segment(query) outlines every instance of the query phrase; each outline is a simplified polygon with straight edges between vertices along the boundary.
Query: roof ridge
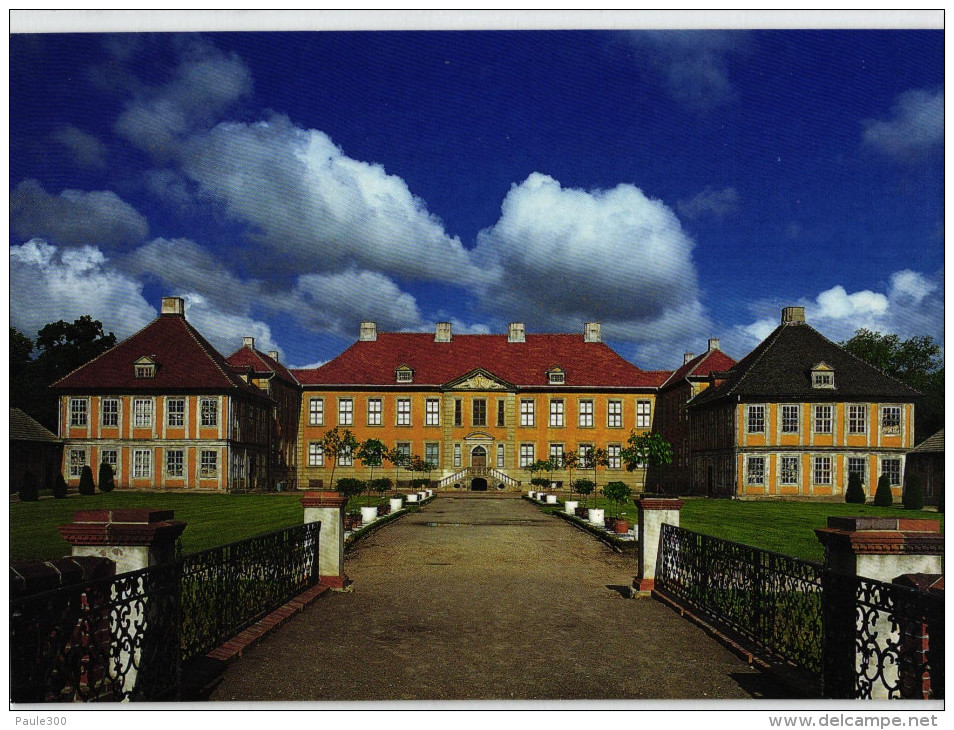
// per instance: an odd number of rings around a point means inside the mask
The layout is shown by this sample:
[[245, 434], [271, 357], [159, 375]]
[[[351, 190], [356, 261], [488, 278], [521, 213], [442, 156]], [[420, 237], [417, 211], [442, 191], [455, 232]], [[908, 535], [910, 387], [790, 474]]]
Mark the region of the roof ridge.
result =
[[[179, 318], [186, 331], [193, 339], [207, 357], [212, 361], [215, 366], [222, 374], [230, 385], [240, 390], [247, 390], [250, 392], [253, 387], [235, 374], [227, 365], [227, 361], [201, 334], [184, 316]], [[258, 388], [254, 388], [255, 391], [262, 393]]]
[[96, 356], [92, 359], [80, 365], [64, 375], [55, 382], [50, 384], [50, 387], [54, 387], [59, 383], [80, 370], [90, 365], [120, 345], [137, 336], [153, 325], [158, 321], [158, 316], [145, 325], [128, 337], [118, 342], [108, 349]]
[[780, 324], [776, 328], [750, 355], [761, 349], [757, 356], [741, 371], [741, 375], [737, 381], [730, 386], [724, 395], [730, 395], [742, 384], [756, 365], [763, 359], [765, 355], [776, 343], [785, 327], [793, 325]]

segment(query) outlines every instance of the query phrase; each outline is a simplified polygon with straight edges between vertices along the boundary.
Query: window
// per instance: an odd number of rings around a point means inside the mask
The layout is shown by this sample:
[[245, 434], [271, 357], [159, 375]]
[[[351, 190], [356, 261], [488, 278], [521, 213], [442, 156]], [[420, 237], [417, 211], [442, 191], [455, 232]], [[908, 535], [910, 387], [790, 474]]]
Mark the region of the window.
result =
[[651, 402], [641, 400], [636, 402], [636, 428], [651, 428]]
[[101, 462], [109, 465], [114, 476], [118, 474], [118, 451], [115, 449], [105, 449], [100, 451]]
[[69, 452], [69, 476], [72, 478], [80, 478], [83, 468], [86, 464], [86, 451], [81, 449], [71, 449]]
[[309, 444], [308, 459], [308, 466], [313, 467], [323, 467], [324, 465], [323, 445], [321, 443], [311, 442]]
[[521, 444], [519, 448], [519, 464], [520, 468], [527, 468], [534, 463], [534, 444]]
[[851, 434], [865, 434], [867, 431], [867, 407], [864, 405], [848, 405], [848, 432]]
[[461, 444], [454, 444], [453, 449], [453, 457], [454, 467], [461, 467]]
[[338, 466], [353, 466], [353, 456], [351, 448], [347, 446], [343, 446], [341, 450], [338, 454], [337, 462]]
[[456, 426], [462, 426], [462, 399], [455, 399], [454, 424]]
[[505, 468], [505, 448], [503, 444], [498, 444], [497, 449], [497, 468]]
[[832, 405], [816, 405], [814, 408], [814, 433], [827, 434], [832, 433]]
[[203, 398], [200, 402], [201, 425], [205, 427], [214, 427], [218, 425], [218, 403], [216, 399], [208, 398]]
[[882, 406], [882, 435], [901, 435], [901, 427], [902, 411], [900, 406]]
[[779, 466], [779, 480], [781, 485], [799, 485], [799, 458], [796, 456], [781, 456]]
[[608, 400], [607, 425], [610, 428], [622, 428], [622, 401], [618, 400]]
[[182, 450], [168, 450], [166, 453], [166, 475], [170, 477], [184, 477], [184, 455]]
[[133, 477], [138, 479], [149, 478], [152, 476], [152, 451], [147, 449], [135, 449], [133, 452]]
[[757, 457], [747, 456], [746, 480], [749, 485], [764, 485], [765, 481], [765, 462], [764, 457]]
[[555, 369], [548, 372], [548, 383], [551, 385], [561, 385], [565, 384], [565, 374], [561, 369]]
[[832, 461], [830, 456], [815, 456], [813, 462], [813, 483], [821, 485], [830, 485], [832, 480]]
[[579, 403], [579, 427], [593, 427], [593, 400], [581, 400]]
[[799, 405], [781, 405], [782, 415], [782, 420], [781, 431], [786, 434], [799, 433]]
[[397, 401], [397, 419], [396, 424], [399, 426], [411, 426], [411, 400], [408, 398], [399, 398]]
[[134, 399], [133, 403], [134, 419], [134, 427], [150, 427], [152, 423], [153, 404], [151, 399]]
[[863, 457], [848, 457], [848, 474], [856, 473], [860, 475], [862, 485], [867, 484], [866, 471], [866, 464], [867, 460]]
[[311, 398], [309, 401], [309, 425], [315, 425], [320, 426], [324, 425], [324, 400], [321, 398]]
[[882, 470], [882, 474], [887, 474], [889, 478], [889, 482], [891, 486], [899, 486], [901, 483], [901, 459], [884, 459], [881, 464]]
[[70, 400], [70, 426], [77, 427], [83, 427], [87, 426], [88, 420], [88, 412], [89, 404], [87, 399], [83, 398], [74, 398]]
[[382, 423], [382, 400], [379, 398], [371, 398], [368, 400], [367, 419], [368, 426], [380, 426]]
[[353, 425], [353, 399], [349, 398], [341, 398], [338, 402], [338, 425], [348, 426]]
[[407, 368], [403, 368], [396, 371], [396, 381], [404, 383], [413, 382], [413, 371]]
[[397, 442], [395, 447], [400, 456], [399, 457], [402, 461], [405, 465], [411, 457], [411, 444], [408, 442]]
[[531, 427], [535, 425], [535, 402], [532, 400], [521, 400], [520, 405], [520, 425], [526, 427]]
[[592, 464], [590, 462], [590, 458], [593, 448], [593, 444], [580, 444], [578, 448], [579, 466], [581, 469], [586, 468], [592, 468]]
[[474, 399], [472, 403], [473, 412], [472, 414], [474, 426], [486, 426], [487, 422], [486, 401], [485, 399]]
[[834, 373], [829, 371], [813, 371], [812, 376], [812, 384], [813, 388], [825, 388], [830, 389], [834, 388]]
[[607, 465], [609, 469], [621, 469], [621, 445], [617, 444], [609, 444], [607, 448], [608, 463]]
[[207, 478], [216, 477], [218, 474], [218, 452], [213, 450], [202, 450], [200, 456], [200, 477]]
[[426, 399], [425, 406], [425, 425], [430, 426], [440, 426], [440, 403], [439, 399]]
[[747, 405], [747, 433], [765, 433], [765, 404]]
[[182, 427], [184, 424], [185, 410], [185, 400], [180, 398], [167, 400], [167, 426], [172, 427]]
[[564, 427], [564, 400], [550, 400], [550, 427]]
[[102, 409], [101, 420], [102, 426], [118, 426], [119, 403], [118, 399], [110, 398], [106, 398], [102, 400]]
[[136, 379], [150, 378], [154, 378], [156, 371], [156, 365], [149, 357], [143, 357], [134, 362], [134, 370]]
[[425, 461], [429, 462], [434, 465], [435, 468], [439, 467], [440, 461], [439, 449], [440, 447], [439, 443], [425, 443]]
[[497, 400], [497, 427], [505, 427], [505, 400]]

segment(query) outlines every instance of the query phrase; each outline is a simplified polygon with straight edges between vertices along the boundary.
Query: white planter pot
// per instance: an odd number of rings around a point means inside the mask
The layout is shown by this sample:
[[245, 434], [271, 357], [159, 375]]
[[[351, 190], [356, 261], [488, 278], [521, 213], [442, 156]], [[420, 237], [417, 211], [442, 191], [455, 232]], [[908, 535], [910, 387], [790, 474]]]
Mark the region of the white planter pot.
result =
[[407, 501], [410, 503], [415, 503], [419, 501], [419, 499], [418, 494], [414, 493], [411, 493], [407, 495]]
[[546, 496], [546, 500], [547, 504], [557, 504], [557, 496], [554, 494], [549, 494], [547, 495]]
[[392, 513], [399, 511], [403, 508], [403, 500], [400, 496], [396, 498], [390, 498], [389, 502], [390, 506], [390, 509]]
[[365, 524], [375, 521], [377, 519], [378, 509], [375, 505], [374, 507], [361, 507], [362, 523]]
[[433, 491], [432, 489], [428, 489], [424, 491], [426, 491], [427, 495], [428, 498], [432, 497], [434, 492]]
[[588, 513], [590, 523], [602, 527], [604, 526], [605, 510], [596, 508], [589, 508]]
[[575, 516], [575, 511], [579, 504], [579, 502], [574, 500], [569, 500], [565, 502], [565, 511], [567, 515]]
[[534, 491], [530, 491], [529, 490], [528, 495], [530, 499], [535, 499], [536, 497], [536, 492]]
[[422, 501], [426, 500], [428, 496], [426, 491], [421, 491], [419, 492], [418, 493], [419, 499]]

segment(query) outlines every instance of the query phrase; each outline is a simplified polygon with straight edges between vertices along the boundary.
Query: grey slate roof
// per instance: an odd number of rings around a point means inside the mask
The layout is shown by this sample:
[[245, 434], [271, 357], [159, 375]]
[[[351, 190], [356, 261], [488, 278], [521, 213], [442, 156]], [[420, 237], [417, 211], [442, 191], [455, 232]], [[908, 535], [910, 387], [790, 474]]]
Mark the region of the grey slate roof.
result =
[[913, 449], [911, 453], [944, 453], [944, 429], [942, 428], [936, 433], [926, 439]]
[[27, 441], [38, 441], [55, 443], [59, 442], [58, 437], [20, 409], [10, 407], [10, 440]]
[[[762, 343], [725, 374], [725, 383], [706, 389], [691, 401], [691, 405], [703, 404], [729, 397], [747, 401], [757, 400], [830, 401], [865, 400], [910, 401], [920, 396], [919, 392], [903, 384], [846, 351], [805, 323], [780, 324]], [[823, 362], [833, 369], [835, 388], [831, 389], [812, 388], [811, 369]]]

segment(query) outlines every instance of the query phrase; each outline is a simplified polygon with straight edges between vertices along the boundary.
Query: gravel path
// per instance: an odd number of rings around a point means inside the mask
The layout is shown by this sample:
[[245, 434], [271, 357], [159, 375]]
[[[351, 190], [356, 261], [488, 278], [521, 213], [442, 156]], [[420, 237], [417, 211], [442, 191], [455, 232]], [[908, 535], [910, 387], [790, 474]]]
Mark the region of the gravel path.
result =
[[771, 682], [686, 620], [654, 600], [624, 598], [636, 572], [635, 558], [616, 554], [594, 538], [518, 499], [458, 499], [443, 497], [357, 543], [346, 560], [346, 571], [354, 582], [352, 592], [328, 594], [227, 669], [210, 700], [277, 700], [682, 699], [782, 697]]

